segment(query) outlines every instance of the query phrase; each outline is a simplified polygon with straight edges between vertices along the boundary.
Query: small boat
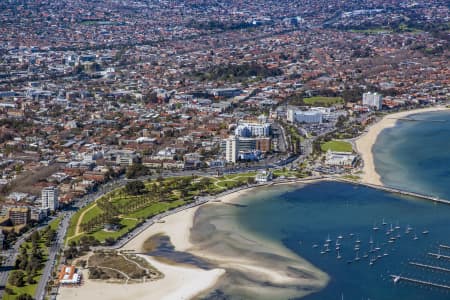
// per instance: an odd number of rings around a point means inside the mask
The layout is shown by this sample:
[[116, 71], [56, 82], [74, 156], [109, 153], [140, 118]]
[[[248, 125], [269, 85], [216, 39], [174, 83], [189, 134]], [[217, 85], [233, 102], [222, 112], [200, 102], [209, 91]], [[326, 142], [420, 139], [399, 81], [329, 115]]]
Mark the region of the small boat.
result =
[[359, 244], [361, 242], [358, 236], [355, 242], [355, 243]]
[[341, 259], [342, 258], [339, 252], [338, 250], [337, 259]]
[[424, 234], [428, 234], [430, 232], [427, 230], [425, 230], [421, 233]]
[[343, 239], [343, 237], [344, 236], [340, 235], [336, 238], [341, 239]]
[[336, 241], [335, 245], [338, 246], [340, 246], [341, 245], [339, 241], [340, 240], [336, 240]]
[[399, 225], [399, 223], [397, 220], [397, 226], [396, 224], [395, 229], [397, 229], [397, 230], [401, 228]]
[[375, 224], [377, 223], [374, 223], [373, 230], [375, 231], [379, 230], [379, 227]]
[[319, 246], [318, 244], [315, 244], [311, 247], [316, 248], [320, 247]]
[[388, 224], [386, 223], [384, 218], [383, 217], [382, 224], [384, 226]]
[[418, 240], [419, 239], [415, 233], [414, 239], [413, 237], [414, 240]]
[[358, 253], [357, 251], [356, 256], [354, 260], [356, 261], [360, 261], [359, 252]]
[[326, 240], [327, 243], [330, 243], [331, 241], [330, 236], [329, 234]]
[[363, 258], [368, 258], [368, 254], [366, 252], [363, 256]]
[[390, 255], [386, 252], [384, 252], [383, 256], [387, 256]]
[[378, 251], [382, 249], [377, 245], [375, 248], [376, 251]]
[[326, 253], [323, 249], [320, 253], [321, 254], [325, 254]]
[[352, 237], [354, 236], [354, 233], [350, 233], [349, 236]]
[[340, 247], [338, 246], [335, 248], [338, 252], [340, 249]]
[[370, 243], [372, 245], [374, 242], [372, 237], [370, 237], [369, 245]]

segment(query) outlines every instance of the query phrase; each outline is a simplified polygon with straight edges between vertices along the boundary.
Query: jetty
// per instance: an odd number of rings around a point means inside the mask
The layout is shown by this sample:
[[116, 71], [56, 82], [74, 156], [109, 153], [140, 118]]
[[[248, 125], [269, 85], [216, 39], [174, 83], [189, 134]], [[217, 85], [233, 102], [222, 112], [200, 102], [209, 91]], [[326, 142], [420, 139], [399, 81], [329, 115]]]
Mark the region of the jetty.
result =
[[423, 268], [435, 271], [447, 272], [450, 273], [450, 269], [437, 266], [430, 265], [414, 262], [409, 262], [409, 264], [414, 266]]
[[413, 192], [385, 186], [373, 184], [354, 181], [343, 178], [337, 177], [332, 177], [333, 180], [348, 183], [354, 184], [358, 185], [372, 188], [396, 194], [418, 198], [431, 201], [436, 203], [447, 204], [445, 205], [450, 205], [450, 201], [445, 199], [441, 199], [441, 198], [429, 195]]
[[441, 254], [439, 253], [435, 253], [429, 252], [428, 255], [432, 256], [438, 259], [441, 259], [442, 258], [450, 260], [450, 256]]
[[441, 248], [450, 250], [450, 246], [442, 244], [440, 244], [439, 247]]
[[417, 279], [406, 277], [405, 277], [398, 275], [390, 275], [391, 279], [392, 277], [395, 284], [396, 283], [400, 281], [402, 281], [419, 284], [420, 285], [431, 287], [434, 287], [443, 289], [450, 290], [450, 286], [442, 284], [429, 281], [425, 281]]

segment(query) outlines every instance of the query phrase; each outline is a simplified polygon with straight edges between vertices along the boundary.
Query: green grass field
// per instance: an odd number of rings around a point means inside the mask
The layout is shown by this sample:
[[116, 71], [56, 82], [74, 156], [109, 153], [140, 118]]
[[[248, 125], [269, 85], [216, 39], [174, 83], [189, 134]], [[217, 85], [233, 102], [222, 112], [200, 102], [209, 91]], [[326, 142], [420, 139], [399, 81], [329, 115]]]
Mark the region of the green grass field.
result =
[[333, 140], [335, 141], [330, 141], [325, 143], [321, 145], [321, 149], [325, 152], [329, 150], [337, 152], [352, 152], [352, 146], [349, 142], [341, 141]]
[[329, 97], [317, 96], [313, 96], [315, 97], [305, 98], [304, 97], [303, 102], [308, 105], [315, 106], [331, 106], [337, 104], [343, 104], [344, 100], [340, 97]]
[[[202, 177], [193, 178], [189, 176], [182, 177], [168, 178], [160, 182], [151, 181], [145, 183], [147, 190], [158, 189], [162, 191], [165, 190], [163, 200], [150, 193], [145, 194], [144, 197], [150, 197], [150, 201], [143, 207], [129, 213], [117, 215], [122, 225], [121, 229], [117, 231], [104, 231], [102, 226], [95, 227], [93, 232], [82, 232], [75, 236], [77, 223], [85, 224], [97, 216], [102, 214], [103, 210], [99, 206], [93, 207], [95, 201], [79, 211], [72, 217], [66, 238], [66, 245], [71, 241], [78, 241], [84, 236], [92, 236], [101, 242], [108, 238], [112, 238], [117, 239], [133, 229], [144, 220], [156, 215], [183, 205], [188, 203], [193, 200], [193, 197], [203, 193], [208, 194], [216, 194], [231, 188], [247, 184], [248, 179], [255, 176], [256, 172], [251, 172], [244, 174], [233, 174], [217, 178], [213, 178], [209, 177], [210, 181], [205, 187], [198, 184], [202, 181]], [[141, 196], [134, 196], [126, 194], [123, 187], [115, 190], [96, 200], [107, 198], [110, 203], [117, 207], [121, 207], [137, 199], [138, 201]], [[180, 183], [187, 179], [191, 180], [181, 190]], [[182, 191], [185, 192], [182, 199]]]

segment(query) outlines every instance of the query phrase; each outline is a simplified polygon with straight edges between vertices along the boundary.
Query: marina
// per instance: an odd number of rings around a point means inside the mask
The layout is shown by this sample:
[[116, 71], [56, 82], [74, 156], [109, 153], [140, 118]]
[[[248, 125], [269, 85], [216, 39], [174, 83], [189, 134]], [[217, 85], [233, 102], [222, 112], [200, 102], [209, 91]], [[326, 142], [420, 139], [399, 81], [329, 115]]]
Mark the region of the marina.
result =
[[439, 288], [443, 289], [450, 290], [450, 286], [433, 282], [425, 281], [417, 279], [406, 277], [405, 277], [398, 275], [390, 275], [393, 279], [394, 283], [397, 283], [401, 281], [404, 281], [421, 285], [431, 287]]
[[450, 269], [437, 266], [434, 266], [420, 263], [414, 262], [409, 262], [409, 264], [415, 266], [423, 268], [428, 269], [435, 271], [440, 271], [450, 273]]

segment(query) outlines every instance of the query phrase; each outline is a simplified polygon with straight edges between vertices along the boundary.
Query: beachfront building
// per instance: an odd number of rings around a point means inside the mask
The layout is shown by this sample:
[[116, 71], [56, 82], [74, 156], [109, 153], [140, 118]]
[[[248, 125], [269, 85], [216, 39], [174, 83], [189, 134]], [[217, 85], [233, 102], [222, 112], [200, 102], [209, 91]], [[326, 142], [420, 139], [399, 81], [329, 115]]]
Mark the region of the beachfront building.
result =
[[319, 110], [311, 110], [305, 111], [289, 109], [287, 112], [287, 121], [293, 123], [297, 122], [298, 123], [322, 123], [323, 119], [323, 113]]
[[50, 211], [54, 211], [58, 208], [58, 204], [59, 196], [58, 189], [55, 187], [47, 187], [42, 190], [41, 195], [42, 209], [50, 209]]
[[225, 151], [225, 157], [226, 161], [234, 163], [240, 160], [252, 161], [260, 159], [262, 153], [265, 153], [271, 150], [271, 139], [268, 137], [253, 137], [249, 138], [234, 136], [232, 136], [224, 140], [223, 140], [220, 146], [222, 151]]
[[272, 172], [267, 170], [265, 170], [258, 172], [258, 173], [255, 177], [255, 181], [258, 183], [263, 183], [267, 182], [272, 181], [273, 177], [273, 173]]
[[381, 95], [377, 93], [368, 92], [363, 94], [363, 99], [362, 103], [363, 105], [368, 107], [373, 108], [376, 110], [380, 110], [382, 107], [382, 97]]
[[58, 279], [60, 284], [65, 285], [79, 285], [81, 282], [82, 277], [81, 273], [77, 272], [75, 266], [71, 266], [63, 265], [58, 275]]
[[326, 158], [325, 163], [330, 166], [352, 167], [354, 166], [357, 160], [357, 156], [355, 155], [351, 152], [334, 152], [330, 150], [328, 150], [326, 154]]

